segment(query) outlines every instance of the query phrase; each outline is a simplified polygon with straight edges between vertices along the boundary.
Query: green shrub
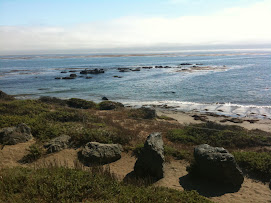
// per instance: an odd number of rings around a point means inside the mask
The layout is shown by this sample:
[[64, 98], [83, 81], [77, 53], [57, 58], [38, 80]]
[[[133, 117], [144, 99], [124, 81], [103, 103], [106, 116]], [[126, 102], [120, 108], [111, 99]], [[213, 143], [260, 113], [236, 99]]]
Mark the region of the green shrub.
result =
[[[171, 156], [179, 160], [183, 160], [184, 159], [190, 161], [192, 159], [193, 159], [192, 153], [189, 152], [185, 150], [178, 150], [173, 147], [166, 145], [164, 145], [164, 152], [165, 156]], [[139, 144], [132, 148], [133, 154], [134, 155], [137, 157], [141, 152], [144, 146], [144, 144]]]
[[51, 104], [55, 104], [65, 106], [67, 104], [67, 100], [63, 100], [55, 97], [43, 96], [39, 98], [40, 101], [44, 103]]
[[184, 127], [181, 129], [175, 129], [168, 131], [167, 136], [168, 139], [173, 142], [179, 142], [183, 144], [197, 145], [202, 144], [208, 144], [214, 146], [233, 148], [242, 148], [259, 146], [263, 146], [271, 144], [271, 139], [270, 132], [268, 137], [265, 133], [250, 131], [244, 129], [244, 128], [236, 126], [224, 126], [210, 122], [208, 122], [203, 124], [191, 125]]
[[1, 179], [0, 184], [0, 201], [3, 202], [83, 202], [156, 202], [210, 202], [209, 200], [201, 196], [196, 191], [179, 191], [162, 187], [144, 186], [136, 186], [136, 185], [120, 183], [107, 172], [99, 170], [85, 171], [74, 169], [52, 167], [50, 168], [36, 169], [16, 168], [1, 170], [0, 175]]
[[269, 181], [271, 177], [271, 152], [251, 152], [239, 151], [235, 151], [237, 152], [233, 152], [234, 158], [235, 156], [236, 161], [241, 168], [250, 175], [262, 180], [267, 181]]
[[125, 107], [124, 106], [122, 103], [110, 101], [104, 101], [100, 103], [99, 104], [99, 109], [102, 110], [110, 110], [117, 109]]
[[91, 101], [87, 101], [82, 99], [74, 98], [72, 98], [68, 100], [67, 103], [69, 107], [77, 108], [86, 109], [92, 109], [97, 107], [97, 104]]
[[28, 151], [29, 153], [22, 158], [22, 160], [20, 160], [20, 162], [25, 163], [30, 163], [38, 159], [42, 156], [43, 152], [42, 147], [37, 144], [32, 144], [31, 146], [30, 144]]
[[4, 92], [0, 90], [0, 100], [9, 101], [16, 99], [12, 96], [10, 95], [9, 95]]
[[135, 119], [154, 119], [156, 117], [156, 113], [154, 109], [142, 107], [141, 108], [135, 109], [130, 109], [129, 116]]
[[167, 156], [171, 156], [179, 160], [183, 160], [183, 159], [185, 160], [190, 161], [194, 158], [193, 157], [192, 153], [186, 150], [179, 150], [170, 146], [166, 145], [165, 146], [164, 148], [165, 152], [166, 157]]

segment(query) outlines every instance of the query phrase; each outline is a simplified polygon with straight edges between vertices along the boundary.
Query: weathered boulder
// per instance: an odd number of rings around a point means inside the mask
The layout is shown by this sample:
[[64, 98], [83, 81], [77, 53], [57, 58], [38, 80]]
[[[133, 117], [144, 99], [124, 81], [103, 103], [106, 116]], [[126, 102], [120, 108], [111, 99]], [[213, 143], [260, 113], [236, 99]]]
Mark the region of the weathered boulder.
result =
[[54, 138], [44, 145], [44, 147], [47, 149], [47, 153], [51, 153], [60, 151], [69, 147], [69, 142], [71, 138], [72, 137], [65, 135], [64, 135]]
[[26, 124], [22, 123], [20, 124], [19, 124], [15, 127], [10, 127], [4, 128], [0, 130], [0, 143], [7, 145], [14, 145], [19, 143], [23, 143], [28, 141], [33, 138], [32, 133], [31, 135], [31, 130]]
[[160, 179], [164, 177], [164, 160], [165, 162], [164, 153], [164, 146], [161, 134], [159, 133], [153, 133], [148, 136], [143, 148], [139, 155], [134, 167], [134, 171], [136, 176], [141, 177], [151, 177], [156, 179]]
[[87, 143], [81, 152], [80, 158], [83, 163], [88, 166], [97, 164], [101, 164], [110, 163], [116, 161], [121, 158], [121, 153], [122, 149], [121, 145], [117, 144], [104, 144], [96, 142], [90, 142], [88, 143]]
[[122, 103], [110, 101], [104, 101], [100, 103], [99, 104], [99, 109], [102, 110], [111, 110], [121, 108], [125, 107], [124, 106]]
[[210, 146], [207, 144], [203, 144], [196, 147], [195, 146], [194, 152], [194, 156], [196, 163], [197, 170], [200, 176], [220, 182], [240, 187], [244, 180], [243, 174], [236, 162], [233, 155], [231, 154], [225, 149], [221, 147], [214, 147]]

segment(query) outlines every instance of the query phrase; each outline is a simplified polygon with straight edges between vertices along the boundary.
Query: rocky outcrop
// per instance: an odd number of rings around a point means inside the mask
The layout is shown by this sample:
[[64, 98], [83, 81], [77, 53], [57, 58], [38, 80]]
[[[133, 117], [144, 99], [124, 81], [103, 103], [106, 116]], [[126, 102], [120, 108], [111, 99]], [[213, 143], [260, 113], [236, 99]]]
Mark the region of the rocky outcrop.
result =
[[80, 74], [100, 74], [105, 72], [104, 69], [96, 69], [98, 68], [91, 70], [86, 69], [80, 72]]
[[235, 161], [234, 156], [225, 149], [221, 147], [213, 147], [206, 144], [198, 145], [194, 150], [194, 156], [196, 163], [195, 165], [198, 175], [210, 179], [220, 182], [232, 185], [238, 187], [240, 187], [244, 180], [243, 174]]
[[62, 135], [62, 136], [57, 137], [51, 140], [43, 146], [47, 149], [47, 153], [52, 153], [60, 151], [69, 147], [69, 142], [71, 138], [71, 137], [66, 135]]
[[4, 128], [0, 130], [0, 143], [6, 145], [14, 145], [19, 143], [23, 143], [28, 141], [33, 138], [32, 133], [31, 135], [31, 130], [26, 124], [22, 123], [20, 124], [19, 124], [15, 127], [10, 127]]
[[117, 144], [104, 144], [96, 142], [90, 142], [88, 143], [87, 143], [81, 152], [79, 158], [85, 165], [90, 166], [92, 165], [109, 163], [116, 161], [121, 158], [121, 153], [122, 149], [121, 145]]
[[102, 97], [102, 100], [106, 100], [105, 101], [110, 99], [106, 98], [108, 97]]
[[153, 133], [148, 136], [148, 137], [144, 145], [144, 147], [139, 155], [134, 167], [134, 172], [136, 176], [141, 177], [151, 177], [156, 179], [160, 179], [164, 177], [164, 160], [165, 162], [164, 153], [164, 147], [162, 137], [160, 133]]

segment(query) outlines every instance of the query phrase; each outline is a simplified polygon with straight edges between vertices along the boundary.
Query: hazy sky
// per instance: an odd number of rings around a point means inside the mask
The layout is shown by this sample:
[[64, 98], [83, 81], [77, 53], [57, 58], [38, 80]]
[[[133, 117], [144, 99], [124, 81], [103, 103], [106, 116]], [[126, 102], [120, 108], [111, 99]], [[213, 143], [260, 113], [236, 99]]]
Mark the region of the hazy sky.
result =
[[144, 47], [167, 46], [214, 45], [219, 44], [271, 44], [271, 0], [149, 0], [139, 0], [135, 1], [121, 0], [0, 0], [0, 54], [15, 53], [19, 51], [33, 52], [38, 51], [53, 52], [57, 50], [81, 50], [108, 48]]

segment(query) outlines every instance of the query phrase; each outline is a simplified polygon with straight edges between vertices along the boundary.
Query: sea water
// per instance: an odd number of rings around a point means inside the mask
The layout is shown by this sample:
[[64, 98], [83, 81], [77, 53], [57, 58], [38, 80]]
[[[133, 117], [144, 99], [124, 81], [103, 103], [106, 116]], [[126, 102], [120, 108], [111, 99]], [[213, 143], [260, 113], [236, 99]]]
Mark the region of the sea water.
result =
[[[0, 56], [0, 89], [8, 94], [15, 95], [19, 98], [37, 98], [41, 96], [49, 96], [63, 98], [80, 98], [99, 102], [104, 95], [111, 100], [134, 106], [151, 105], [166, 106], [176, 110], [187, 111], [195, 110], [203, 112], [211, 112], [234, 116], [247, 116], [267, 118], [271, 118], [271, 50], [232, 50], [196, 51], [178, 52], [163, 54], [128, 55], [124, 54], [112, 55], [54, 55]], [[71, 70], [77, 71], [76, 75], [80, 76], [80, 70], [88, 69], [101, 68], [105, 70], [104, 74], [87, 75], [92, 79], [86, 79], [84, 75], [71, 80], [58, 80], [54, 78], [69, 76]], [[211, 69], [190, 71], [179, 71], [191, 66], [180, 66], [181, 63], [201, 64], [205, 67], [210, 65]], [[119, 72], [117, 68], [133, 68], [145, 66], [160, 66], [171, 66], [171, 68], [163, 68], [141, 69], [141, 71]], [[68, 73], [59, 73], [66, 70]]]

